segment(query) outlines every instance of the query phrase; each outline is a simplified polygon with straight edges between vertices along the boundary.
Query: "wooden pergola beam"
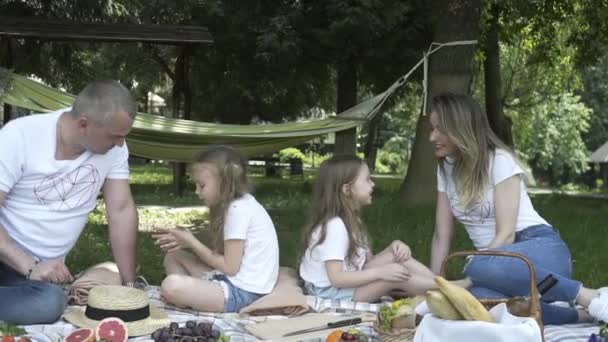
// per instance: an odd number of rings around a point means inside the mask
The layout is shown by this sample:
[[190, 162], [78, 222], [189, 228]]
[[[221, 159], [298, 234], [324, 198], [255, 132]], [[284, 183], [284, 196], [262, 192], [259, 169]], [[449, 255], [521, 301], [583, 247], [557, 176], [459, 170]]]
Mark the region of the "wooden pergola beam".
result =
[[200, 26], [175, 25], [136, 24], [114, 23], [84, 23], [41, 19], [6, 17], [0, 16], [0, 36], [16, 38], [30, 38], [55, 41], [60, 40], [114, 42], [142, 42], [171, 45], [212, 43], [213, 39], [207, 28]]

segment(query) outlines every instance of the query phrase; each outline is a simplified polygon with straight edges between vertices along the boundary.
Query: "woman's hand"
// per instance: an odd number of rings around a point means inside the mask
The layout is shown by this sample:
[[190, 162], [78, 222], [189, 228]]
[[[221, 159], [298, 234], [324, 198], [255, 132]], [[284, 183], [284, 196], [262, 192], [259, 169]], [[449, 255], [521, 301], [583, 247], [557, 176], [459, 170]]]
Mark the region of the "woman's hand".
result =
[[411, 251], [410, 247], [401, 241], [399, 240], [394, 240], [390, 245], [390, 249], [393, 255], [393, 258], [394, 262], [398, 263], [402, 263], [410, 259], [411, 257]]
[[153, 234], [152, 237], [156, 240], [155, 244], [160, 247], [162, 251], [166, 253], [171, 252], [178, 250], [182, 248], [188, 248], [192, 246], [193, 242], [197, 240], [194, 236], [190, 231], [186, 229], [175, 228], [173, 229], [158, 229], [156, 234]]

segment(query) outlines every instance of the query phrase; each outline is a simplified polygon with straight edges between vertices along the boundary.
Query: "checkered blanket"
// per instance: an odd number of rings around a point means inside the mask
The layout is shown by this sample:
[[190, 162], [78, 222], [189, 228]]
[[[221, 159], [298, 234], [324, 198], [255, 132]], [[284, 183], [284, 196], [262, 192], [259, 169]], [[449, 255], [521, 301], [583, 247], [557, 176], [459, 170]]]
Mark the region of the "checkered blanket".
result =
[[[286, 316], [240, 316], [236, 314], [221, 314], [198, 312], [192, 310], [182, 309], [165, 303], [161, 301], [158, 287], [149, 287], [146, 291], [150, 297], [151, 303], [165, 310], [173, 322], [183, 323], [189, 320], [201, 321], [205, 320], [213, 323], [215, 328], [231, 338], [231, 342], [242, 342], [259, 341], [256, 337], [248, 333], [244, 327], [249, 324], [271, 320], [286, 319]], [[587, 342], [590, 335], [599, 332], [599, 325], [586, 323], [556, 326], [545, 326], [545, 342], [561, 342], [566, 341]], [[311, 296], [307, 296], [308, 305], [316, 312], [327, 312], [339, 314], [358, 312], [377, 312], [383, 304], [328, 300]], [[51, 325], [33, 325], [24, 327], [35, 342], [59, 342], [76, 327], [64, 321], [59, 321]], [[356, 327], [369, 336], [370, 340], [375, 342], [380, 341], [371, 323], [361, 323]], [[151, 342], [149, 335], [130, 339], [135, 342]], [[308, 341], [322, 341], [322, 339]]]

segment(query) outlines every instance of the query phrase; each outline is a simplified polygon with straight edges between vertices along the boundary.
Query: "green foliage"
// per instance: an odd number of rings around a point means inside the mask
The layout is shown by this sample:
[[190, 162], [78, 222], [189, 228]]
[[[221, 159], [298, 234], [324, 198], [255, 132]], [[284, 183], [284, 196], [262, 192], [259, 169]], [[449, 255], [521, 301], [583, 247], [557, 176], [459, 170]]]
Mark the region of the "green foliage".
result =
[[608, 53], [605, 49], [603, 53], [594, 65], [591, 65], [583, 69], [582, 74], [584, 85], [584, 90], [582, 97], [586, 105], [593, 109], [593, 113], [590, 119], [590, 130], [584, 135], [587, 148], [592, 152], [608, 141]]
[[[552, 45], [549, 57], [545, 48], [547, 38], [534, 29], [534, 24], [518, 23], [520, 32], [508, 36], [500, 45], [503, 104], [505, 113], [513, 122], [512, 128], [515, 147], [521, 154], [522, 158], [528, 162], [534, 173], [546, 175], [552, 182], [566, 182], [574, 176], [587, 170], [588, 151], [582, 139], [589, 128], [589, 122], [592, 112], [582, 101], [578, 95], [582, 90], [582, 83], [575, 62], [576, 48], [566, 45], [572, 31], [572, 23], [569, 19], [552, 25]], [[477, 98], [484, 98], [480, 93]], [[477, 93], [483, 92], [478, 88]]]
[[388, 151], [384, 150], [380, 150], [376, 162], [376, 172], [381, 173], [404, 174], [406, 168], [403, 153], [393, 152]]
[[0, 336], [18, 336], [26, 334], [26, 332], [24, 329], [17, 326], [13, 324], [8, 322], [0, 321]]
[[[422, 104], [421, 89], [420, 85], [411, 82], [403, 86], [403, 90], [393, 96], [385, 112], [377, 114], [383, 114], [383, 119], [379, 137], [380, 145], [377, 154], [375, 172], [382, 173], [404, 173], [414, 140], [416, 131], [416, 126]], [[361, 130], [360, 141], [367, 139], [367, 125]], [[423, 120], [428, 119], [423, 116]]]
[[319, 167], [322, 162], [330, 158], [332, 154], [324, 154], [322, 155], [318, 153], [312, 151], [308, 151], [303, 159], [304, 164], [311, 167]]
[[582, 139], [581, 134], [587, 131], [591, 110], [580, 102], [580, 98], [569, 93], [559, 95], [544, 97], [544, 101], [532, 107], [529, 113], [512, 112], [514, 127], [514, 138], [521, 153], [528, 158], [533, 168], [548, 171], [554, 176], [566, 175], [569, 171], [578, 175], [587, 169], [588, 152]]
[[293, 148], [287, 148], [279, 151], [279, 160], [284, 163], [288, 162], [292, 159], [299, 159], [303, 160], [306, 158], [304, 154], [299, 149], [295, 148], [291, 147]]

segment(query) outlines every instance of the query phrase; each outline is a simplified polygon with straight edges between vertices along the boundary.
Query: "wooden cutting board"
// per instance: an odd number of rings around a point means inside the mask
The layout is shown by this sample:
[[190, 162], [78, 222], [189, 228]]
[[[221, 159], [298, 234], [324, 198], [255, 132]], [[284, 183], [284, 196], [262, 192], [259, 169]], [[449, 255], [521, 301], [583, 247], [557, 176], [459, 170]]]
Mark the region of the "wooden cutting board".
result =
[[319, 338], [326, 338], [333, 330], [340, 329], [345, 331], [354, 326], [346, 326], [333, 329], [326, 329], [313, 332], [286, 337], [282, 337], [288, 333], [300, 330], [322, 326], [328, 323], [353, 318], [361, 317], [363, 322], [372, 322], [376, 320], [376, 315], [372, 313], [354, 314], [346, 314], [312, 313], [301, 316], [292, 318], [276, 320], [271, 320], [260, 323], [254, 323], [244, 326], [247, 331], [262, 340], [283, 341], [296, 341]]

